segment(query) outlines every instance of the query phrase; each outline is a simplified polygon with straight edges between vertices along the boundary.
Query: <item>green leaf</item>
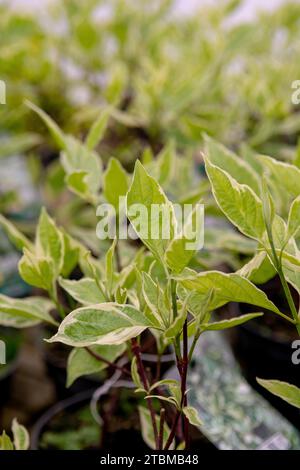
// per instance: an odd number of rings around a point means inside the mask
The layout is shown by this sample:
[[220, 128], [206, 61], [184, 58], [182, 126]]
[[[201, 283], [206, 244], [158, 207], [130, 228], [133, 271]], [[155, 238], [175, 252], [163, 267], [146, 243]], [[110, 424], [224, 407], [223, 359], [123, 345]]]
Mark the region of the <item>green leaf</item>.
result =
[[216, 166], [211, 164], [206, 157], [206, 170], [211, 183], [214, 196], [220, 208], [231, 222], [245, 235], [258, 240], [262, 239], [265, 229], [262, 204], [260, 200], [249, 186], [240, 184], [227, 173]]
[[48, 258], [38, 257], [26, 249], [24, 249], [24, 254], [20, 261], [18, 266], [19, 272], [24, 281], [31, 285], [48, 291], [53, 292], [54, 284], [54, 280], [56, 279], [56, 275], [54, 267], [52, 260]]
[[50, 116], [37, 106], [32, 103], [28, 100], [27, 101], [26, 99], [25, 104], [35, 112], [36, 112], [43, 121], [48, 128], [54, 140], [60, 149], [64, 149], [66, 147], [65, 136], [64, 134], [55, 122]]
[[300, 226], [300, 196], [298, 196], [293, 202], [291, 205], [289, 212], [287, 227], [286, 240], [288, 240], [293, 237], [296, 237], [299, 232]]
[[21, 251], [25, 248], [32, 251], [33, 249], [33, 245], [28, 238], [19, 231], [10, 221], [0, 214], [0, 224], [3, 228], [7, 234], [7, 235], [12, 243], [17, 249]]
[[300, 389], [294, 385], [282, 381], [276, 380], [266, 380], [257, 378], [257, 382], [263, 387], [273, 394], [281, 398], [287, 402], [291, 405], [297, 407], [295, 408], [300, 408]]
[[91, 203], [96, 203], [101, 184], [102, 170], [102, 164], [100, 158], [95, 151], [91, 151], [78, 140], [71, 136], [67, 136], [67, 147], [61, 155], [61, 162], [66, 173], [66, 181], [71, 191]]
[[63, 235], [64, 251], [63, 265], [62, 266], [61, 273], [63, 277], [68, 277], [72, 272], [78, 263], [79, 259], [80, 251], [80, 247], [79, 243], [75, 241], [72, 237], [63, 230], [61, 230]]
[[138, 389], [143, 390], [146, 394], [146, 392], [142, 383], [138, 372], [137, 361], [136, 356], [134, 356], [131, 362], [131, 374], [133, 383], [135, 384]]
[[201, 426], [203, 424], [198, 414], [198, 412], [194, 407], [188, 406], [187, 407], [183, 407], [182, 411], [187, 418], [190, 424], [197, 427], [197, 426]]
[[153, 321], [157, 322], [157, 325], [163, 328], [164, 326], [164, 320], [167, 321], [169, 313], [164, 301], [164, 297], [163, 292], [159, 285], [160, 284], [155, 283], [149, 274], [145, 272], [142, 272], [142, 287], [143, 295], [147, 305], [149, 308], [151, 313], [151, 317], [154, 317]]
[[213, 330], [222, 330], [234, 327], [242, 324], [254, 318], [255, 318], [259, 317], [263, 315], [263, 313], [251, 313], [249, 314], [241, 315], [241, 316], [224, 320], [201, 325], [201, 329], [206, 330], [204, 331]]
[[14, 444], [15, 450], [28, 450], [30, 443], [30, 441], [28, 432], [24, 426], [19, 424], [16, 418], [13, 421], [12, 426], [12, 430], [14, 438]]
[[272, 175], [276, 182], [283, 191], [287, 191], [293, 198], [300, 196], [300, 188], [299, 184], [300, 178], [300, 169], [293, 165], [280, 161], [274, 159], [270, 157], [263, 155], [259, 155], [259, 161], [263, 163], [265, 167], [266, 167], [270, 170]]
[[92, 151], [99, 143], [102, 139], [106, 130], [110, 114], [109, 110], [107, 109], [102, 112], [98, 118], [93, 124], [88, 134], [87, 135], [85, 143], [87, 148]]
[[60, 325], [57, 334], [48, 340], [50, 342], [58, 341], [71, 346], [81, 347], [93, 345], [117, 344], [121, 344], [132, 338], [137, 336], [143, 332], [147, 327], [153, 327], [141, 312], [132, 306], [128, 305], [121, 305], [114, 303], [104, 303], [76, 309], [67, 316]]
[[[146, 407], [138, 406], [139, 413], [141, 426], [143, 441], [152, 449], [156, 449], [153, 427], [152, 426], [151, 416], [149, 411]], [[170, 430], [167, 424], [164, 422], [163, 437], [163, 448], [167, 441], [170, 434]], [[160, 421], [160, 417], [157, 415], [155, 415], [155, 420], [157, 425], [157, 429], [159, 429]], [[173, 442], [169, 449], [174, 449], [174, 442]]]
[[80, 303], [84, 305], [90, 305], [100, 303], [105, 301], [104, 295], [99, 288], [95, 280], [91, 278], [83, 278], [79, 280], [70, 280], [60, 278], [59, 283], [63, 289], [67, 291], [69, 295]]
[[277, 307], [268, 298], [264, 292], [259, 289], [247, 279], [235, 273], [227, 274], [216, 271], [211, 271], [200, 273], [194, 273], [193, 271], [187, 270], [184, 277], [178, 278], [178, 282], [184, 287], [192, 292], [189, 305], [195, 303], [202, 304], [207, 297], [208, 291], [214, 290], [214, 294], [211, 299], [210, 306], [211, 311], [229, 302], [238, 302], [245, 303], [261, 307], [267, 309], [276, 313], [280, 313]]
[[140, 162], [137, 160], [135, 167], [132, 183], [127, 195], [127, 215], [135, 231], [143, 242], [149, 249], [160, 261], [164, 262], [164, 258], [165, 252], [170, 242], [174, 237], [176, 224], [174, 211], [172, 205], [168, 200], [162, 189], [159, 185], [146, 171]]
[[14, 448], [13, 444], [11, 440], [3, 430], [1, 437], [0, 435], [0, 450], [14, 450]]
[[206, 135], [205, 138], [206, 150], [209, 160], [212, 164], [225, 171], [240, 184], [245, 184], [250, 187], [256, 194], [260, 194], [260, 186], [258, 176], [249, 164], [234, 153], [222, 145]]
[[44, 207], [41, 212], [37, 228], [36, 243], [36, 251], [37, 257], [48, 258], [52, 260], [53, 265], [55, 269], [55, 274], [58, 275], [62, 269], [64, 261], [64, 239], [62, 234], [51, 217], [48, 214]]
[[103, 179], [103, 193], [106, 199], [109, 203], [113, 205], [117, 213], [118, 213], [120, 209], [119, 204], [119, 198], [126, 195], [128, 188], [128, 176], [126, 172], [118, 160], [112, 157], [109, 161], [108, 166], [104, 174]]
[[197, 251], [202, 247], [204, 230], [203, 226], [204, 220], [204, 207], [196, 205], [196, 206], [190, 214], [186, 223], [183, 228], [182, 233], [171, 241], [167, 249], [165, 256], [167, 265], [174, 273], [179, 274], [189, 263]]
[[56, 323], [49, 313], [54, 308], [54, 304], [50, 300], [40, 297], [30, 297], [22, 299], [13, 298], [0, 294], [0, 325], [20, 328], [29, 327], [38, 324], [43, 321], [56, 325]]
[[112, 296], [113, 289], [114, 283], [114, 255], [116, 247], [117, 239], [114, 239], [113, 243], [109, 249], [106, 254], [105, 261], [105, 274], [107, 290], [110, 297]]
[[[69, 387], [81, 376], [96, 374], [108, 367], [107, 363], [99, 360], [94, 357], [84, 348], [74, 348], [71, 352], [68, 358], [67, 369], [67, 382], [66, 386]], [[112, 363], [120, 356], [122, 355], [126, 348], [125, 344], [120, 345], [107, 345], [91, 346], [90, 348], [92, 352], [102, 357]]]
[[263, 174], [261, 196], [263, 207], [263, 212], [265, 224], [270, 233], [272, 232], [272, 227], [275, 215], [274, 202], [270, 193], [265, 176]]
[[253, 258], [240, 269], [237, 273], [243, 277], [247, 278], [255, 284], [261, 284], [265, 283], [274, 277], [276, 273], [276, 271], [274, 267], [271, 263], [267, 254], [265, 251], [261, 251], [256, 253]]
[[174, 379], [163, 379], [159, 381], [158, 381], [151, 385], [150, 389], [149, 390], [150, 392], [159, 387], [165, 386], [174, 385], [178, 384], [178, 381]]

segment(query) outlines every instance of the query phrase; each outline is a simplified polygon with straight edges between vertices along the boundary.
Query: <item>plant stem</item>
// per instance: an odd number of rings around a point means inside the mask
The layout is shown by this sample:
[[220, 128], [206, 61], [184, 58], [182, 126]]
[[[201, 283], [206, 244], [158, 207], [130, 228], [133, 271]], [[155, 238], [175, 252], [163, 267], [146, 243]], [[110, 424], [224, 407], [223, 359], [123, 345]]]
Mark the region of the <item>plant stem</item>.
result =
[[[149, 392], [149, 384], [141, 357], [141, 350], [136, 338], [131, 339], [132, 351], [135, 356], [137, 360], [137, 365], [139, 374], [146, 392]], [[157, 451], [159, 447], [159, 437], [156, 420], [155, 412], [153, 407], [153, 403], [151, 398], [146, 400], [147, 404], [150, 414], [154, 435], [155, 444], [156, 446]]]
[[89, 347], [85, 347], [85, 350], [93, 357], [100, 362], [102, 362], [115, 369], [120, 371], [129, 376], [131, 376], [131, 373], [124, 367], [120, 366], [117, 364], [111, 362], [103, 357], [97, 353], [96, 353], [91, 349]]
[[170, 434], [166, 443], [164, 450], [168, 450], [171, 445], [176, 433], [176, 431], [179, 419], [181, 415], [181, 410], [179, 409], [176, 414], [174, 419]]
[[160, 412], [160, 420], [159, 437], [158, 446], [158, 450], [162, 450], [163, 448], [164, 429], [165, 417], [165, 410], [163, 407]]
[[201, 332], [202, 331], [198, 328], [195, 333], [192, 344], [189, 351], [188, 358], [188, 359], [189, 364], [191, 360], [198, 340], [200, 336]]
[[295, 322], [296, 328], [300, 337], [300, 321], [297, 310], [294, 303], [288, 284], [285, 278], [282, 266], [281, 258], [278, 258], [274, 243], [273, 238], [271, 231], [267, 226], [267, 231], [273, 257], [273, 261], [281, 282], [285, 295], [287, 301], [293, 318]]
[[[176, 286], [176, 281], [173, 279], [171, 279], [171, 290], [172, 304], [173, 316], [173, 320], [175, 320], [178, 315], [177, 303]], [[180, 340], [180, 336], [177, 336], [174, 341], [174, 345], [177, 362], [177, 366], [181, 361]]]
[[300, 321], [294, 302], [288, 285], [281, 267], [279, 268], [278, 274], [280, 278], [281, 282], [287, 301], [295, 322], [297, 331], [300, 337]]
[[[186, 393], [187, 375], [189, 361], [188, 354], [188, 337], [187, 322], [186, 318], [183, 329], [183, 356], [182, 361], [181, 392], [181, 408], [187, 406], [187, 395]], [[185, 444], [185, 450], [188, 450], [189, 446], [189, 422], [186, 416], [184, 414], [183, 421], [184, 434]]]
[[51, 299], [54, 303], [59, 314], [62, 319], [64, 319], [66, 315], [66, 313], [63, 307], [60, 303], [58, 299], [57, 285], [55, 285], [53, 291], [51, 288], [51, 293], [49, 290], [49, 294]]

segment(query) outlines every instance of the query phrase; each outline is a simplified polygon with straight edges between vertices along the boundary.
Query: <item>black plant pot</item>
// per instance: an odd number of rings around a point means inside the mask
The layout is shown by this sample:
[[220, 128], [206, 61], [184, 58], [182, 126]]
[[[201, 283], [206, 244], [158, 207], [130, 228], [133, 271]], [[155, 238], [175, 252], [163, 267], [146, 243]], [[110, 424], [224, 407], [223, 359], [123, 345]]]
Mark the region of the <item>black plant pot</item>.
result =
[[[55, 421], [55, 427], [61, 433], [65, 432], [64, 423], [80, 410], [88, 407], [93, 394], [95, 390], [89, 390], [80, 393], [74, 396], [57, 403], [43, 414], [36, 423], [31, 433], [31, 449], [35, 450], [39, 449], [52, 450], [57, 450], [52, 446], [46, 448], [40, 445], [44, 434], [53, 430], [53, 424]], [[150, 450], [144, 443], [140, 434], [136, 429], [127, 428], [118, 430], [111, 434], [106, 442], [105, 450], [116, 450], [119, 452], [124, 452], [125, 455], [138, 449], [139, 451]], [[91, 442], [91, 444], [86, 446], [83, 450], [90, 450], [100, 448], [101, 437], [100, 425], [96, 425], [99, 426], [99, 437], [96, 442]]]

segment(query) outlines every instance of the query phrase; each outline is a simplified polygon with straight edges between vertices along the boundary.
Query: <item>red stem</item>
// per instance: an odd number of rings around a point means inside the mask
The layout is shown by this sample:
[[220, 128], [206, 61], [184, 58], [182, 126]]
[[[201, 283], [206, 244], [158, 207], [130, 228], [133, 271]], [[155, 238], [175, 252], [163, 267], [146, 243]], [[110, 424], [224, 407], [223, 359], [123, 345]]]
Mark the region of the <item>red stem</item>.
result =
[[160, 412], [160, 421], [159, 436], [158, 449], [161, 450], [163, 449], [164, 428], [165, 418], [165, 410], [163, 407]]
[[[145, 390], [149, 393], [149, 384], [141, 357], [141, 350], [136, 338], [131, 339], [132, 351], [135, 356], [137, 360], [137, 368]], [[159, 447], [159, 438], [156, 420], [155, 413], [153, 406], [153, 403], [151, 398], [146, 399], [150, 415], [153, 428], [155, 443], [157, 451]]]
[[117, 364], [111, 362], [100, 355], [96, 353], [88, 347], [85, 347], [86, 351], [93, 357], [100, 362], [103, 362], [109, 366], [115, 369], [120, 371], [129, 376], [131, 376], [131, 373], [124, 367], [120, 366]]

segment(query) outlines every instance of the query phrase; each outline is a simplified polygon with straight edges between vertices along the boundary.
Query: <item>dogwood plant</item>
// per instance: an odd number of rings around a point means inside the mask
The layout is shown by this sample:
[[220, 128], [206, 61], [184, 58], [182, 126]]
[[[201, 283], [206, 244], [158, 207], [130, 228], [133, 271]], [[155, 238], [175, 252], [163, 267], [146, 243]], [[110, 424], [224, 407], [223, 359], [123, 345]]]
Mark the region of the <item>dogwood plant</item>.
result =
[[[229, 220], [245, 235], [257, 241], [257, 251], [253, 258], [238, 272], [247, 278], [259, 283], [265, 282], [276, 274], [279, 276], [290, 313], [289, 317], [280, 313], [288, 321], [294, 325], [300, 335], [300, 315], [290, 289], [291, 285], [300, 295], [300, 253], [297, 243], [299, 239], [300, 221], [300, 178], [299, 151], [295, 156], [293, 164], [276, 160], [268, 156], [248, 154], [247, 161], [242, 159], [221, 145], [211, 139], [207, 138], [205, 160], [206, 170], [211, 183], [213, 194], [218, 205]], [[257, 379], [260, 385], [294, 406], [300, 408], [300, 390], [294, 385], [276, 380]]]
[[[143, 438], [151, 448], [166, 449], [189, 446], [189, 423], [197, 426], [202, 423], [197, 411], [188, 405], [187, 375], [197, 343], [202, 334], [209, 331], [228, 329], [263, 314], [255, 312], [226, 320], [216, 321], [211, 318], [215, 309], [231, 301], [247, 303], [282, 316], [296, 324], [295, 320], [284, 315], [268, 297], [241, 273], [226, 274], [218, 271], [197, 272], [188, 267], [195, 253], [188, 245], [184, 228], [178, 234], [176, 216], [173, 204], [156, 181], [137, 160], [133, 175], [126, 191], [126, 205], [127, 217], [144, 247], [136, 247], [130, 262], [123, 266], [119, 259], [123, 240], [114, 239], [104, 258], [97, 258], [81, 243], [69, 235], [66, 230], [58, 226], [46, 210], [42, 209], [37, 227], [35, 240], [31, 241], [6, 219], [1, 216], [1, 222], [11, 239], [24, 252], [19, 264], [20, 275], [26, 282], [47, 294], [19, 300], [0, 295], [0, 324], [19, 328], [28, 327], [44, 322], [56, 330], [54, 336], [45, 339], [49, 342], [60, 342], [71, 347], [68, 363], [68, 385], [82, 375], [98, 372], [108, 366], [120, 370], [126, 375], [131, 374], [137, 393], [144, 397], [145, 405], [139, 408], [140, 419]], [[149, 219], [149, 211], [144, 219], [132, 215], [132, 207], [139, 203], [148, 210], [157, 203], [163, 207], [163, 217], [169, 215], [171, 224], [169, 238], [145, 236], [145, 225], [161, 223], [161, 216], [156, 219]], [[142, 356], [145, 335], [153, 335], [156, 341], [157, 369], [155, 374], [151, 374], [144, 364]], [[167, 348], [174, 350], [178, 373], [178, 380], [171, 380], [160, 376], [160, 359]], [[109, 163], [107, 172], [113, 182], [124, 180], [125, 171], [114, 160]], [[131, 362], [131, 372], [117, 361], [126, 354]], [[255, 219], [248, 223], [251, 212], [242, 223], [248, 233], [254, 225]], [[114, 184], [114, 197], [124, 192], [125, 185]], [[81, 279], [74, 279], [70, 276], [76, 266], [80, 267]], [[182, 419], [184, 444], [177, 435], [178, 425]], [[82, 179], [87, 185], [80, 185], [85, 196], [88, 180]], [[208, 172], [212, 165], [207, 159]], [[186, 222], [193, 223], [193, 216]]]

